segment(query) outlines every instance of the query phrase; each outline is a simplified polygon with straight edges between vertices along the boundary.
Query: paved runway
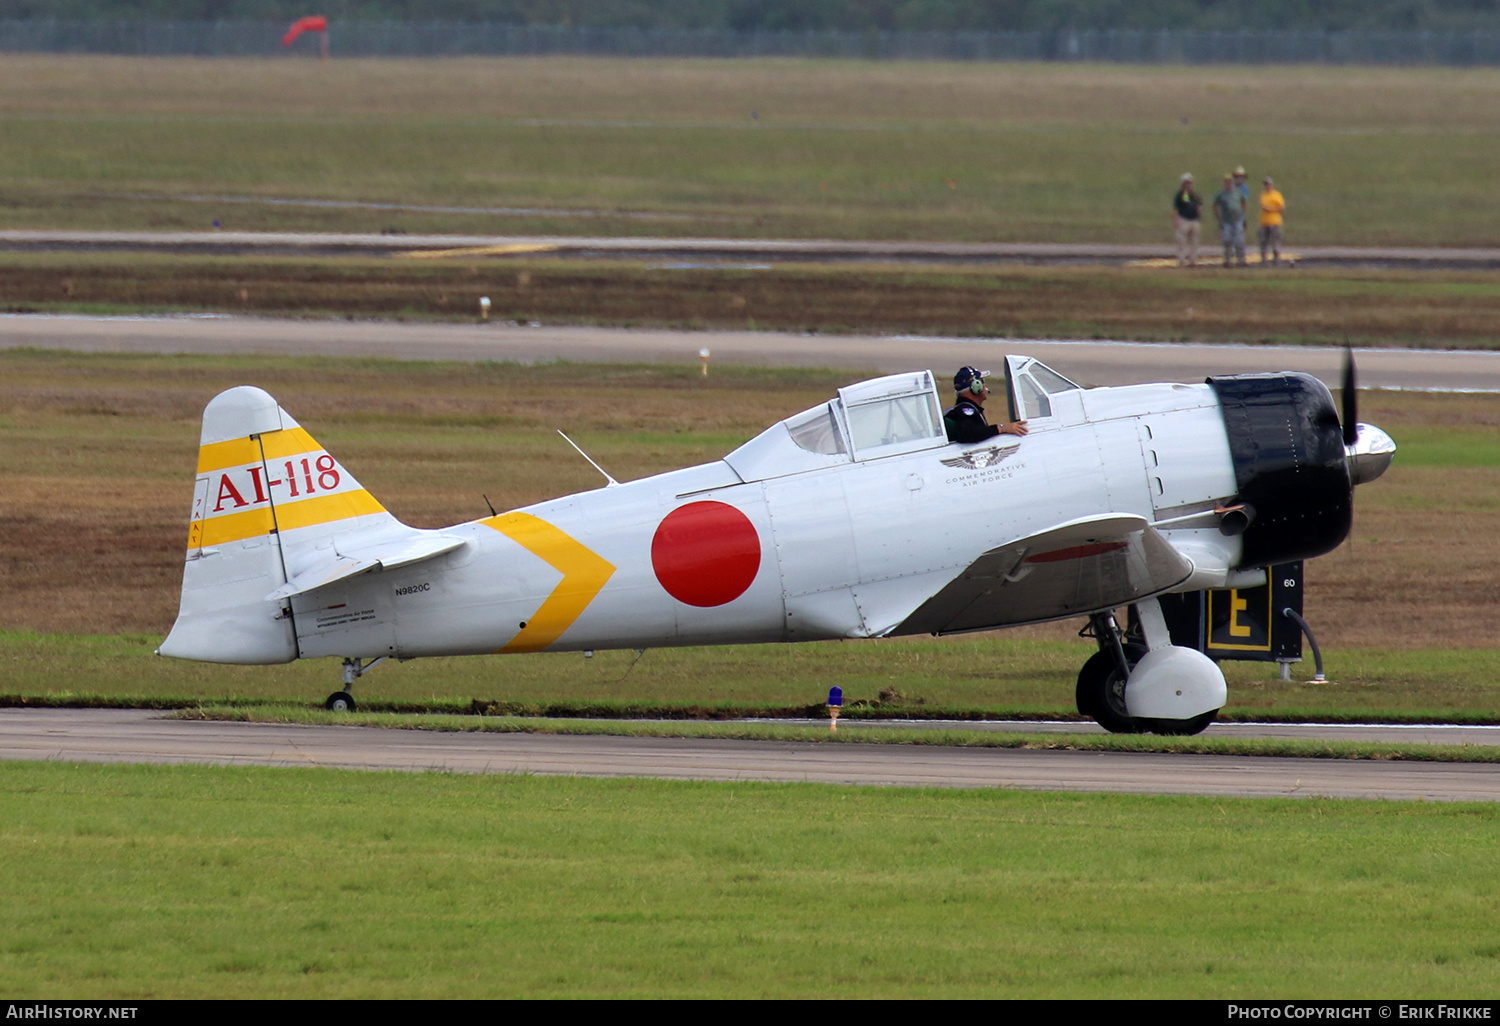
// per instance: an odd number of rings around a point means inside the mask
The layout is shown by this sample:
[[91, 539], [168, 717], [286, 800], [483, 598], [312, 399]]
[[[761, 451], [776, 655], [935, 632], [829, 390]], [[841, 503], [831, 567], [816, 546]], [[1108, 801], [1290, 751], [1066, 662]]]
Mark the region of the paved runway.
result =
[[[1354, 724], [1218, 722], [1208, 726], [1205, 736], [1231, 738], [1277, 739], [1418, 744], [1500, 746], [1500, 726], [1436, 724]], [[1010, 721], [853, 719], [840, 719], [840, 730], [889, 729], [918, 731], [959, 730], [984, 732], [1106, 734], [1105, 730], [1094, 722], [1064, 721]], [[827, 727], [827, 719], [778, 719], [750, 721], [776, 724]]]
[[[1343, 350], [1335, 348], [909, 337], [796, 335], [761, 332], [700, 332], [563, 327], [523, 327], [510, 324], [421, 324], [335, 320], [286, 320], [221, 316], [115, 317], [0, 315], [0, 347], [151, 353], [334, 355], [433, 360], [542, 362], [562, 359], [581, 362], [676, 362], [698, 367], [700, 349], [709, 348], [712, 360], [725, 365], [822, 366], [884, 374], [928, 366], [946, 374], [965, 363], [997, 368], [1007, 353], [1032, 355], [1085, 385], [1111, 385], [1155, 381], [1200, 381], [1209, 375], [1282, 370], [1307, 371], [1338, 388]], [[1357, 351], [1361, 387], [1500, 392], [1500, 351], [1451, 351], [1372, 349]]]
[[722, 781], [755, 780], [914, 787], [1004, 787], [1021, 789], [1253, 797], [1306, 797], [1500, 801], [1500, 764], [1464, 764], [949, 748], [895, 745], [845, 745], [693, 739], [447, 733], [334, 726], [301, 726], [170, 720], [150, 711], [0, 709], [0, 759], [332, 767], [350, 769], [662, 778]]

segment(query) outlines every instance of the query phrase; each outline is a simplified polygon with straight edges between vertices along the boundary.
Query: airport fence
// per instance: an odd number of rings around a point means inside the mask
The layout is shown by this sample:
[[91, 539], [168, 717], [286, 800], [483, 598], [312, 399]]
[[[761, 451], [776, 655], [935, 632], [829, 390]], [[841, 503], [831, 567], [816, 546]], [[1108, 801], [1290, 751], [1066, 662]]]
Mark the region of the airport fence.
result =
[[[329, 31], [331, 53], [346, 57], [582, 55], [650, 57], [742, 57], [771, 56], [906, 60], [1006, 61], [1066, 61], [1191, 64], [1267, 64], [1290, 63], [1481, 66], [1500, 66], [1500, 31], [1436, 32], [1287, 32], [1139, 30], [1032, 32], [751, 32], [585, 28], [488, 23], [347, 21], [334, 24]], [[287, 23], [249, 22], [72, 21], [0, 19], [0, 52], [80, 53], [177, 56], [237, 56], [304, 55], [317, 52], [319, 40], [306, 34], [290, 47], [280, 45]]]

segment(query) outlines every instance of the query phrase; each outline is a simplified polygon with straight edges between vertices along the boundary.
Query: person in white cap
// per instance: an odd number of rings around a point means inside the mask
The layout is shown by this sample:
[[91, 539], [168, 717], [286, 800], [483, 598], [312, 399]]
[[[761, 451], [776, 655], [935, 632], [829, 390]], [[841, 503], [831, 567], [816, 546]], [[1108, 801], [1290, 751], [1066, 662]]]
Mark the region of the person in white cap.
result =
[[1233, 173], [1233, 181], [1248, 215], [1248, 208], [1250, 192], [1247, 173], [1243, 166], [1237, 166]]
[[1201, 214], [1202, 200], [1193, 189], [1194, 178], [1191, 173], [1184, 173], [1180, 179], [1179, 186], [1173, 200], [1176, 241], [1177, 266], [1196, 265], [1201, 233]]

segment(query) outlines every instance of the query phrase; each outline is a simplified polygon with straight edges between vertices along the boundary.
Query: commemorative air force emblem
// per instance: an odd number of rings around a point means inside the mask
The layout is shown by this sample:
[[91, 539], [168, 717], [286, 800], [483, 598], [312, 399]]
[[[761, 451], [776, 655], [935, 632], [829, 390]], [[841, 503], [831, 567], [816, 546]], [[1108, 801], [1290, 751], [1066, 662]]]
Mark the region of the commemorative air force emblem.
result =
[[997, 465], [1017, 451], [1018, 446], [1010, 446], [1002, 450], [998, 445], [985, 449], [967, 451], [958, 457], [941, 460], [942, 465], [953, 468], [974, 469], [983, 469]]

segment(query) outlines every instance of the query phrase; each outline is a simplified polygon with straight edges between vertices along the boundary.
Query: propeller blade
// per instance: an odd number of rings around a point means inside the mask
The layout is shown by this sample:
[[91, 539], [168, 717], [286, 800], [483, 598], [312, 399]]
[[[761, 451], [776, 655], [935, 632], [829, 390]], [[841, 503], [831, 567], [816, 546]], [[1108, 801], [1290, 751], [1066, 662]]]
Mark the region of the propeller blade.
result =
[[1352, 348], [1346, 340], [1346, 348], [1341, 387], [1343, 440], [1346, 447], [1354, 445], [1358, 437], [1356, 372]]

